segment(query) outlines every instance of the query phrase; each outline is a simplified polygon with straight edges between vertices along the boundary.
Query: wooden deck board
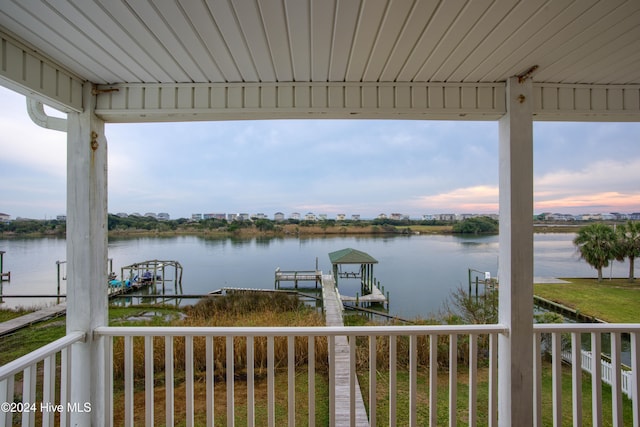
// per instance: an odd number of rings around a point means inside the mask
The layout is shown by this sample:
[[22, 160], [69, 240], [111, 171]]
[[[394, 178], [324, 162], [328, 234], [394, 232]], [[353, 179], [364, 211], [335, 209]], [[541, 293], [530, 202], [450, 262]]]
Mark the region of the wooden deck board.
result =
[[[337, 336], [335, 342], [335, 392], [336, 400], [335, 404], [336, 416], [336, 426], [350, 425], [350, 413], [351, 415], [349, 392], [350, 366], [350, 350], [347, 337], [343, 336]], [[336, 291], [335, 282], [331, 275], [322, 275], [322, 287], [326, 326], [344, 326], [342, 314], [342, 302], [339, 295]], [[368, 418], [364, 404], [358, 381], [356, 376], [355, 381], [356, 385], [355, 406], [355, 426], [369, 426]]]
[[45, 308], [7, 321], [0, 323], [0, 336], [8, 334], [17, 330], [28, 326], [34, 323], [53, 317], [59, 316], [66, 311], [66, 303], [62, 303], [57, 305]]

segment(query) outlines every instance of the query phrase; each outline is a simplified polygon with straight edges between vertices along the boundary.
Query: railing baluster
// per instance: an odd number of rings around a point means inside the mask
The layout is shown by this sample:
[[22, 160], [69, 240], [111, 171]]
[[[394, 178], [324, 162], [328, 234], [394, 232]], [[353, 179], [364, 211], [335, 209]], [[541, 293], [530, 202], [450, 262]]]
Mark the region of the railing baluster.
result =
[[226, 336], [226, 382], [227, 400], [226, 404], [227, 412], [227, 426], [233, 426], [235, 421], [234, 394], [234, 349], [233, 336]]
[[612, 400], [612, 419], [614, 427], [622, 426], [623, 424], [622, 399], [621, 386], [621, 362], [620, 358], [621, 352], [621, 335], [613, 331], [610, 335], [611, 347], [611, 378]]
[[206, 380], [206, 422], [208, 427], [214, 427], [214, 352], [214, 345], [213, 336], [210, 335], [205, 338], [206, 342], [205, 346], [206, 358], [205, 370], [206, 370], [205, 376]]
[[134, 405], [133, 384], [133, 336], [125, 336], [124, 339], [124, 416], [125, 427], [130, 427], [135, 425], [134, 420], [134, 413], [133, 409]]
[[331, 427], [335, 427], [336, 423], [336, 412], [335, 373], [335, 364], [336, 360], [335, 353], [335, 336], [332, 335], [328, 337], [329, 366], [329, 424]]
[[[498, 427], [498, 370], [497, 366], [498, 344], [498, 338], [497, 334], [491, 333], [489, 335], [489, 385], [488, 422], [489, 427]], [[534, 333], [534, 340], [536, 339]], [[538, 348], [538, 355], [539, 353], [539, 346]]]
[[288, 379], [288, 425], [291, 427], [295, 426], [295, 352], [294, 343], [295, 337], [291, 336], [287, 336], [287, 347]]
[[[44, 359], [43, 384], [43, 392], [42, 403], [55, 405], [55, 394], [56, 372], [56, 355], [54, 354]], [[46, 410], [42, 412], [42, 426], [54, 426], [54, 412]]]
[[429, 337], [429, 423], [430, 427], [436, 427], [438, 419], [437, 414], [437, 387], [438, 365], [437, 355], [438, 351], [438, 335], [434, 334], [430, 334]]
[[552, 338], [552, 390], [553, 412], [553, 425], [557, 427], [562, 426], [562, 379], [561, 334], [555, 332], [551, 334]]
[[308, 417], [308, 423], [309, 427], [315, 427], [315, 336], [308, 336], [308, 360], [307, 364], [308, 368], [308, 406], [309, 410]]
[[165, 336], [165, 398], [166, 426], [174, 426], [174, 370], [173, 366], [174, 356], [174, 349], [173, 336]]
[[193, 336], [185, 336], [185, 381], [186, 415], [186, 421], [187, 427], [193, 427], [194, 423], [194, 371], [193, 340]]
[[449, 427], [456, 427], [457, 423], [457, 335], [452, 333], [449, 337]]
[[474, 334], [469, 334], [469, 379], [468, 420], [469, 426], [475, 426], [477, 423], [477, 383], [478, 379], [477, 364], [477, 354], [478, 350], [477, 341], [477, 336]]
[[[104, 340], [105, 362], [106, 366], [104, 391], [105, 399], [105, 413], [107, 417], [106, 424], [108, 426], [113, 427], [114, 423], [113, 396], [114, 383], [113, 370], [113, 343], [114, 337], [108, 336], [99, 338]], [[69, 397], [70, 387], [68, 386], [71, 382], [70, 377], [71, 367], [71, 352], [66, 348], [61, 351], [61, 371], [60, 380], [61, 384], [60, 393], [60, 403], [66, 408]], [[67, 427], [69, 422], [66, 411], [62, 411], [60, 415], [60, 426]]]
[[534, 411], [533, 416], [533, 427], [542, 427], [542, 410], [541, 406], [542, 390], [542, 384], [541, 380], [542, 376], [541, 334], [534, 332], [533, 337], [533, 383], [534, 387], [533, 396], [534, 401], [533, 404]]
[[269, 427], [275, 427], [275, 381], [274, 374], [275, 368], [274, 353], [275, 355], [274, 346], [274, 336], [267, 336], [267, 349], [268, 369], [267, 373], [268, 389], [268, 423]]
[[582, 427], [582, 360], [581, 339], [581, 335], [578, 331], [571, 334], [572, 358], [572, 409], [573, 427]]
[[351, 427], [355, 426], [356, 416], [356, 356], [356, 347], [355, 343], [356, 339], [354, 335], [347, 337], [349, 345], [349, 418]]
[[397, 382], [397, 338], [394, 334], [389, 337], [389, 410], [389, 426], [392, 427], [396, 425], [397, 420], [396, 408]]
[[409, 360], [409, 425], [413, 427], [417, 426], [417, 353], [417, 336], [413, 334], [408, 338], [410, 339]]
[[145, 426], [152, 427], [155, 425], [154, 418], [154, 382], [153, 349], [153, 336], [145, 336]]
[[376, 411], [377, 403], [377, 340], [375, 335], [369, 336], [369, 415], [370, 427], [376, 427], [377, 421]]
[[[14, 396], [14, 375], [12, 375], [4, 380], [0, 381], [0, 403], [7, 402], [13, 402]], [[0, 412], [0, 427], [8, 427], [12, 426], [12, 418], [13, 414], [9, 411]]]
[[[36, 386], [37, 364], [34, 363], [23, 370], [23, 390], [22, 403], [31, 405], [35, 404]], [[22, 426], [27, 426], [32, 427], [35, 423], [34, 413], [28, 410], [22, 412]]]
[[630, 335], [631, 369], [632, 369], [632, 380], [631, 395], [632, 401], [633, 423], [633, 427], [640, 427], [640, 333], [636, 332], [632, 332]]
[[246, 339], [247, 359], [247, 364], [246, 368], [247, 374], [247, 423], [248, 427], [252, 427], [255, 426], [255, 403], [254, 380], [254, 337], [249, 335]]
[[602, 374], [601, 351], [601, 332], [591, 332], [591, 358], [592, 364], [591, 368], [592, 390], [592, 423], [594, 426], [598, 426], [602, 425], [602, 409], [601, 405], [602, 399], [601, 380]]

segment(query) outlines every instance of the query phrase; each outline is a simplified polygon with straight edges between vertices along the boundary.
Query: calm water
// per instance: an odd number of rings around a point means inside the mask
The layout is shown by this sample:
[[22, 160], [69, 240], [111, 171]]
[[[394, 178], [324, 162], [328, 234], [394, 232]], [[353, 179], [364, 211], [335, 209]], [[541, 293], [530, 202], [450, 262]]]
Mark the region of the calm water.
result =
[[[184, 268], [182, 285], [184, 293], [205, 293], [223, 287], [255, 287], [272, 289], [274, 285], [274, 271], [278, 266], [283, 270], [313, 270], [317, 261], [320, 269], [326, 273], [331, 271], [328, 253], [349, 247], [367, 252], [380, 262], [374, 266], [374, 274], [390, 294], [391, 312], [401, 317], [425, 316], [440, 309], [443, 302], [454, 288], [468, 286], [468, 268], [489, 272], [495, 277], [498, 269], [498, 236], [465, 237], [434, 235], [414, 235], [389, 237], [269, 238], [237, 239], [230, 238], [212, 239], [189, 236], [122, 239], [110, 239], [109, 256], [113, 261], [113, 270], [119, 275], [122, 266], [146, 260], [159, 259], [179, 261]], [[4, 271], [11, 271], [12, 280], [3, 284], [3, 294], [55, 294], [57, 290], [56, 260], [65, 260], [65, 239], [40, 238], [36, 239], [0, 239], [0, 250], [4, 251]], [[573, 234], [535, 234], [534, 275], [542, 277], [595, 277], [595, 271], [579, 258], [572, 243]], [[27, 306], [55, 301], [17, 298], [5, 298], [3, 306]], [[341, 293], [355, 295], [358, 285], [356, 280], [340, 280]], [[628, 264], [615, 262], [611, 274], [615, 277], [627, 277]], [[66, 293], [66, 281], [61, 281], [61, 292]], [[356, 265], [343, 270], [355, 271]], [[611, 273], [607, 268], [605, 277]]]

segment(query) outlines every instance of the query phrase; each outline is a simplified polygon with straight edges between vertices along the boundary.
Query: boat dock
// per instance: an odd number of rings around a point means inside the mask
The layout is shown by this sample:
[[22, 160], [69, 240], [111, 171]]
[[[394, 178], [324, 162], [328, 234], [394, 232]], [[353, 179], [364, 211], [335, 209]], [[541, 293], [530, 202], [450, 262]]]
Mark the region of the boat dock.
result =
[[294, 282], [294, 288], [297, 289], [298, 287], [298, 282], [303, 281], [311, 281], [315, 282], [315, 287], [317, 288], [322, 279], [322, 272], [317, 270], [299, 271], [283, 271], [278, 267], [275, 271], [275, 289], [281, 289], [281, 282]]
[[[331, 392], [335, 393], [335, 425], [346, 425], [369, 426], [369, 422], [357, 377], [354, 372], [355, 391], [353, 389], [353, 404], [350, 389], [351, 384], [350, 371], [350, 349], [348, 340], [346, 336], [339, 336], [335, 338], [334, 356], [334, 388]], [[326, 326], [344, 326], [342, 313], [343, 309], [342, 301], [336, 287], [335, 281], [332, 275], [322, 275], [322, 289]], [[354, 408], [353, 414], [351, 410], [352, 404]]]

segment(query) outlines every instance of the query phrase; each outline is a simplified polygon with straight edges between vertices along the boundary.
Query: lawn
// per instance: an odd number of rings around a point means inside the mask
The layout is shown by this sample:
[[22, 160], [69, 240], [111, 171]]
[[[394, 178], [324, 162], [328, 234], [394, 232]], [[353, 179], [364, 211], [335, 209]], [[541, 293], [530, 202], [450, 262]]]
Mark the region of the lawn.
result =
[[571, 283], [563, 284], [534, 284], [534, 294], [541, 297], [561, 304], [588, 315], [613, 323], [640, 323], [640, 313], [638, 309], [640, 302], [640, 280], [630, 284], [627, 278], [613, 279], [606, 279], [599, 283], [597, 279], [575, 278], [565, 279]]

